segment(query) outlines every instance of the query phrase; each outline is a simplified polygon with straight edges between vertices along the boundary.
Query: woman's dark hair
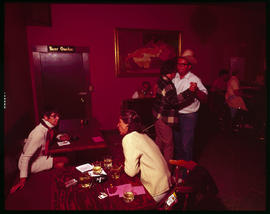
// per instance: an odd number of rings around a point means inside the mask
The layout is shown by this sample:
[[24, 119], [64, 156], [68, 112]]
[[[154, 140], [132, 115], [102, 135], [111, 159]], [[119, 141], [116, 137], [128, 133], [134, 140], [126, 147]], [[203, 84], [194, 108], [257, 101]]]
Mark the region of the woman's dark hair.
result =
[[232, 76], [236, 76], [239, 72], [239, 70], [235, 69], [236, 70], [232, 70], [231, 73]]
[[142, 84], [142, 86], [147, 85], [147, 92], [151, 90], [151, 83], [148, 81], [143, 81]]
[[136, 113], [136, 111], [128, 109], [123, 109], [120, 114], [120, 118], [122, 119], [124, 123], [128, 124], [128, 132], [126, 133], [132, 133], [130, 132], [136, 131], [141, 133], [143, 128], [143, 127], [140, 116]]
[[225, 69], [221, 69], [223, 70], [220, 70], [219, 74], [220, 78], [221, 76], [229, 74], [229, 71]]
[[161, 66], [160, 71], [161, 74], [164, 75], [174, 73], [178, 72], [177, 71], [177, 58], [175, 57], [173, 58], [172, 58], [168, 60], [167, 60], [164, 62], [163, 63]]
[[149, 81], [144, 81], [143, 80], [142, 85], [147, 85], [150, 89], [151, 87], [151, 85]]
[[53, 113], [55, 113], [59, 115], [59, 111], [56, 107], [50, 106], [45, 106], [43, 112], [42, 117], [46, 116], [49, 117], [51, 117], [49, 116]]

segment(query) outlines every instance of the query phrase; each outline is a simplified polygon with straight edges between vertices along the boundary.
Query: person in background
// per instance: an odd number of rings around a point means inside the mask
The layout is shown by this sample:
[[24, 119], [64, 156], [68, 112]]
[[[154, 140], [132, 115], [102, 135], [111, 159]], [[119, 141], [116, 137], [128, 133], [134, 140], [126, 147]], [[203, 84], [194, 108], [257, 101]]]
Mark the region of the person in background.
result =
[[230, 77], [229, 75], [229, 71], [225, 69], [221, 69], [219, 73], [218, 78], [214, 80], [213, 85], [212, 83], [211, 91], [214, 92], [220, 93], [224, 95], [227, 89], [227, 83]]
[[58, 124], [60, 118], [59, 114], [57, 110], [51, 107], [47, 107], [44, 112], [41, 121], [30, 133], [27, 139], [25, 139], [25, 144], [24, 146], [18, 162], [18, 167], [20, 171], [20, 175], [19, 182], [11, 188], [10, 193], [14, 193], [17, 190], [23, 188], [26, 182], [28, 175], [28, 171], [35, 173], [53, 168], [53, 167], [60, 168], [64, 167], [64, 165], [68, 163], [68, 159], [65, 157], [52, 157], [48, 155], [48, 148], [50, 143], [54, 137], [53, 135], [54, 129]]
[[149, 83], [151, 82], [145, 81], [142, 82], [142, 87], [140, 89], [136, 90], [132, 96], [132, 99], [143, 98], [148, 98], [153, 97], [153, 93], [151, 84]]
[[126, 174], [132, 177], [140, 173], [140, 179], [142, 183], [147, 190], [152, 196], [157, 203], [168, 193], [166, 192], [170, 189], [171, 183], [171, 174], [169, 170], [166, 162], [158, 147], [152, 139], [146, 134], [142, 133], [142, 126], [141, 119], [135, 111], [131, 110], [122, 110], [120, 114], [119, 121], [117, 125], [118, 129], [120, 133], [123, 137], [122, 142], [123, 151], [125, 160], [124, 163], [124, 170]]
[[159, 147], [167, 163], [169, 168], [171, 168], [169, 162], [170, 159], [173, 159], [174, 146], [173, 137], [173, 129], [178, 123], [178, 111], [189, 103], [189, 100], [193, 100], [195, 87], [191, 87], [182, 93], [177, 96], [175, 87], [171, 80], [175, 77], [177, 71], [176, 66], [177, 58], [173, 58], [166, 61], [162, 64], [160, 71], [161, 75], [157, 82], [156, 97], [153, 106], [153, 115], [156, 120], [155, 123], [155, 129], [156, 137], [155, 142]]
[[207, 90], [200, 80], [195, 74], [191, 72], [192, 66], [193, 64], [197, 63], [197, 61], [192, 50], [188, 49], [183, 52], [182, 56], [178, 57], [177, 62], [177, 68], [178, 72], [175, 77], [172, 81], [174, 83], [177, 93], [180, 94], [191, 86], [195, 88], [195, 96], [189, 105], [179, 110], [178, 114], [179, 122], [179, 129], [175, 130], [174, 131], [175, 155], [175, 159], [193, 160], [193, 144], [196, 124], [198, 115], [198, 111], [200, 107], [200, 103], [202, 102], [206, 103], [208, 94]]
[[264, 87], [266, 82], [265, 79], [266, 71], [264, 70], [263, 72], [259, 72], [256, 76], [254, 83], [259, 86], [262, 87]]
[[[227, 90], [225, 96], [225, 98], [226, 102], [230, 109], [231, 117], [231, 123], [233, 131], [238, 131], [239, 128], [243, 128], [241, 126], [244, 128], [252, 128], [250, 124], [248, 122], [248, 118], [249, 118], [247, 113], [248, 109], [242, 97], [242, 94], [238, 77], [239, 72], [238, 70], [234, 70], [230, 73], [232, 74], [228, 82], [227, 86]], [[243, 121], [237, 120], [241, 118], [242, 118]]]

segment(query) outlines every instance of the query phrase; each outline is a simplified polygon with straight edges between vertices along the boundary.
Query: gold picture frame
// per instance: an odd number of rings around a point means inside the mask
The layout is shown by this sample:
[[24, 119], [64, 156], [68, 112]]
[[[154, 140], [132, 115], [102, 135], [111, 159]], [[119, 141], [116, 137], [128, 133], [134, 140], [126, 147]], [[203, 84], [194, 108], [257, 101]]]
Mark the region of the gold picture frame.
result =
[[114, 33], [115, 47], [115, 68], [117, 77], [133, 77], [158, 76], [160, 73], [160, 69], [162, 62], [166, 61], [166, 60], [180, 55], [181, 51], [181, 31], [163, 30], [137, 29], [116, 28]]

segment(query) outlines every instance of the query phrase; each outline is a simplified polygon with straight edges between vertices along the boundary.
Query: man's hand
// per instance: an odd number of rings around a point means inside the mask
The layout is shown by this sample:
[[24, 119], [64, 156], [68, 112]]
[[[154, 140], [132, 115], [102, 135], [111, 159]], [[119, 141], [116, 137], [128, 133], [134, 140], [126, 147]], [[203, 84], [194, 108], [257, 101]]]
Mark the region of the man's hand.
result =
[[20, 181], [15, 185], [11, 188], [10, 192], [11, 194], [15, 192], [16, 190], [21, 189], [24, 187], [26, 180], [26, 178], [20, 178]]
[[195, 82], [190, 82], [190, 85], [189, 90], [193, 92], [195, 92], [197, 89], [197, 83]]
[[196, 82], [190, 82], [190, 86], [189, 89], [190, 91], [195, 92], [196, 96], [196, 97], [200, 102], [205, 103], [207, 102], [207, 94], [206, 94], [200, 90], [198, 89], [197, 84]]

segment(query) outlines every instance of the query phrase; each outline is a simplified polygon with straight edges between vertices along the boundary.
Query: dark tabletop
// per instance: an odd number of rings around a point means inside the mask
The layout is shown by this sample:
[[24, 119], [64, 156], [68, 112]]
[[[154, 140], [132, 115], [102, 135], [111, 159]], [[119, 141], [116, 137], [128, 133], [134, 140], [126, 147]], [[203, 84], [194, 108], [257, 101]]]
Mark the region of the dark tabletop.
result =
[[[52, 188], [52, 201], [51, 208], [55, 210], [136, 210], [155, 209], [156, 203], [152, 197], [143, 186], [138, 175], [134, 177], [129, 177], [122, 169], [120, 178], [116, 180], [112, 179], [109, 171], [105, 169], [107, 173], [106, 180], [102, 183], [98, 183], [93, 177], [91, 180], [92, 186], [89, 188], [81, 188], [81, 182], [79, 178], [85, 175], [85, 172], [83, 173], [79, 171], [73, 166], [60, 171], [55, 175], [55, 177]], [[129, 203], [124, 202], [123, 198], [118, 195], [113, 196], [109, 196], [103, 199], [99, 199], [98, 196], [102, 191], [108, 194], [107, 189], [111, 184], [116, 187], [120, 185], [126, 184], [130, 184], [134, 187], [135, 186], [141, 186], [145, 190], [145, 194], [135, 195], [134, 200]], [[79, 182], [74, 185], [69, 187], [65, 187], [64, 183], [68, 180], [75, 179]]]
[[56, 154], [68, 152], [80, 151], [89, 149], [93, 149], [106, 148], [107, 146], [106, 142], [105, 142], [99, 129], [99, 126], [97, 121], [93, 118], [86, 121], [82, 121], [78, 119], [66, 120], [61, 120], [59, 124], [58, 134], [64, 133], [68, 134], [71, 138], [69, 141], [70, 144], [68, 145], [59, 146], [58, 143], [59, 141], [56, 137], [55, 139], [52, 143], [49, 148], [49, 154]]

